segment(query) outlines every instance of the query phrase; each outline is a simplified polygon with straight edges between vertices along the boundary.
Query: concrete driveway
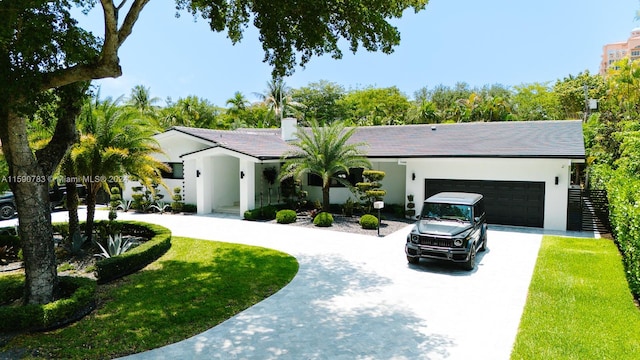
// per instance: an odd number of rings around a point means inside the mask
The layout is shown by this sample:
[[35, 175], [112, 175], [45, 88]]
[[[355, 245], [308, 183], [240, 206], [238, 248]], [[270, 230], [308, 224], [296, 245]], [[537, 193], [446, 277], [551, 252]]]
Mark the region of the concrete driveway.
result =
[[[128, 357], [135, 359], [164, 359], [187, 358], [220, 359], [508, 359], [513, 345], [542, 236], [513, 229], [490, 227], [488, 235], [489, 251], [479, 254], [477, 269], [469, 273], [451, 264], [424, 260], [418, 265], [408, 265], [404, 253], [405, 238], [411, 226], [382, 238], [275, 224], [268, 224], [209, 216], [145, 215], [125, 213], [119, 215], [118, 219], [132, 219], [157, 223], [170, 228], [174, 235], [255, 245], [281, 250], [295, 256], [300, 264], [299, 272], [290, 284], [272, 296], [208, 331], [181, 342]], [[54, 220], [64, 220], [65, 212], [54, 214]], [[106, 212], [100, 212], [98, 217], [106, 218]]]

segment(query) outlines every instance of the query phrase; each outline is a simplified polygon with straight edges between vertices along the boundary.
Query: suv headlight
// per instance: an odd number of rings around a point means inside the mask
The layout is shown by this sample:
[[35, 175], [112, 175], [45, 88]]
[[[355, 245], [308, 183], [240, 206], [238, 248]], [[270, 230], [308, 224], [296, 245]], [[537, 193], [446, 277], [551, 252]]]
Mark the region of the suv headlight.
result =
[[419, 235], [417, 234], [410, 234], [410, 238], [412, 243], [418, 244], [419, 242]]
[[458, 239], [454, 239], [454, 245], [458, 247], [462, 246], [463, 242], [463, 239], [457, 238]]

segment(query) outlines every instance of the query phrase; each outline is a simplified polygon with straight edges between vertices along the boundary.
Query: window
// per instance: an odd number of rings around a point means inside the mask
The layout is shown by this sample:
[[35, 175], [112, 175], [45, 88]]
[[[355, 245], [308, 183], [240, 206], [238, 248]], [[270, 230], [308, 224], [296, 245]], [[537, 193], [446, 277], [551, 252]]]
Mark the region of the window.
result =
[[161, 171], [162, 178], [169, 179], [184, 179], [183, 164], [184, 163], [178, 162], [168, 162], [170, 163], [166, 163], [171, 169], [169, 172], [165, 171]]
[[[364, 169], [360, 168], [353, 168], [349, 170], [349, 174], [340, 174], [337, 176], [345, 178], [353, 187], [357, 183], [363, 181], [362, 173]], [[308, 174], [308, 186], [322, 186], [322, 178], [314, 174]], [[343, 187], [345, 186], [334, 179], [331, 179], [330, 187]]]

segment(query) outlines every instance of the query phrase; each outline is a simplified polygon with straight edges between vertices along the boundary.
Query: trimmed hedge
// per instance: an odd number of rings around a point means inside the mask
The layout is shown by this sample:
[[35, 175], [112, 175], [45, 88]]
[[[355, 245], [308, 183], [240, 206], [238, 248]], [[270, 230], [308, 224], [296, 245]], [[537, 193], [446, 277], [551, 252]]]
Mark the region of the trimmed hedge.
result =
[[640, 300], [640, 197], [640, 179], [619, 170], [612, 170], [608, 165], [601, 164], [590, 166], [591, 188], [606, 188], [609, 205], [609, 217], [613, 235], [621, 254], [630, 291], [635, 299]]
[[276, 213], [276, 219], [277, 223], [286, 224], [296, 222], [297, 218], [297, 214], [296, 211], [288, 209], [283, 209], [285, 210], [281, 210]]
[[320, 212], [320, 213], [316, 215], [313, 221], [314, 225], [318, 226], [319, 227], [330, 227], [334, 221], [332, 214], [328, 212]]
[[263, 207], [245, 211], [244, 215], [244, 219], [249, 220], [271, 220], [276, 219], [276, 215], [278, 211], [278, 208], [272, 205], [268, 205]]
[[117, 221], [123, 234], [149, 238], [151, 239], [121, 255], [101, 260], [96, 263], [96, 268], [97, 280], [99, 284], [103, 284], [138, 271], [156, 260], [169, 250], [171, 246], [171, 231], [164, 227], [158, 225], [134, 221]]
[[610, 219], [613, 233], [621, 253], [630, 289], [635, 299], [640, 299], [640, 198], [637, 197], [640, 192], [640, 180], [617, 174], [611, 177], [607, 183], [607, 192], [608, 192]]
[[6, 305], [21, 298], [24, 291], [24, 276], [7, 276], [0, 279], [0, 304], [4, 305], [0, 307], [0, 331], [4, 332], [23, 331], [41, 331], [59, 327], [77, 320], [90, 312], [95, 306], [95, 298], [96, 282], [88, 278], [62, 276], [58, 277], [60, 290], [63, 295], [68, 294], [67, 296], [59, 300], [43, 305]]
[[377, 229], [378, 227], [378, 220], [376, 216], [369, 214], [365, 214], [360, 218], [359, 223], [363, 229]]

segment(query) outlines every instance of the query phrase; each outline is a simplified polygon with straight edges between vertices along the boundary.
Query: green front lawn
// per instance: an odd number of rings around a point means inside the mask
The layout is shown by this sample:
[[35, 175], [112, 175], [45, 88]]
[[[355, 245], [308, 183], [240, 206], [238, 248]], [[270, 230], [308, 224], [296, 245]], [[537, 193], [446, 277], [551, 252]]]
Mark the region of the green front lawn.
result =
[[110, 284], [98, 286], [98, 308], [90, 315], [77, 323], [59, 330], [44, 333], [26, 334], [16, 337], [0, 350], [16, 352], [32, 358], [105, 359], [152, 349], [188, 338], [214, 326], [276, 292], [292, 280], [298, 269], [298, 263], [293, 257], [274, 250], [241, 245], [174, 237], [171, 249], [157, 261], [141, 271]]
[[601, 239], [588, 239], [544, 236], [517, 337], [511, 359], [574, 359], [578, 360], [599, 359], [640, 359], [640, 311], [635, 305], [629, 290], [618, 250], [613, 241]]

